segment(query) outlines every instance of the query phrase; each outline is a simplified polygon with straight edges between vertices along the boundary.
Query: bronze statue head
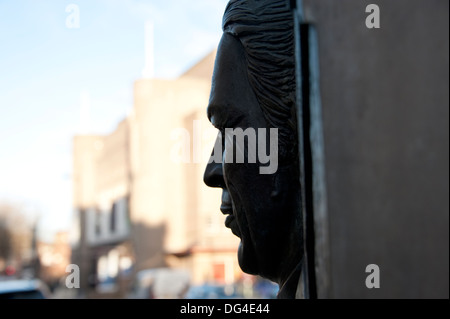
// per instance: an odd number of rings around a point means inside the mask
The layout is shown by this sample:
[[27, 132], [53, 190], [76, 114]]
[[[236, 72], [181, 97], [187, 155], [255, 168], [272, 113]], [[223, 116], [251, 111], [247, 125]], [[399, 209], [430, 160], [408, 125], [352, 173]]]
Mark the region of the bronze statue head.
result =
[[[238, 258], [241, 269], [245, 272], [261, 276], [280, 284], [279, 298], [294, 298], [300, 273], [303, 254], [302, 231], [296, 113], [296, 95], [293, 17], [286, 0], [231, 0], [227, 5], [223, 18], [223, 33], [216, 58], [209, 104], [207, 112], [211, 123], [220, 130], [219, 137], [222, 141], [222, 160], [210, 162], [205, 170], [204, 181], [208, 186], [223, 188], [221, 210], [227, 217], [225, 225], [241, 240], [238, 251]], [[268, 145], [273, 144], [272, 135], [267, 133], [270, 128], [276, 129], [276, 171], [262, 175], [260, 168], [265, 162], [259, 158], [254, 161], [249, 160], [250, 149], [267, 151]], [[230, 129], [240, 129], [250, 134], [244, 136], [240, 147], [235, 144], [233, 136], [226, 133]], [[239, 147], [245, 158], [243, 163], [225, 160], [230, 152], [234, 154]], [[250, 145], [256, 141], [258, 145]]]

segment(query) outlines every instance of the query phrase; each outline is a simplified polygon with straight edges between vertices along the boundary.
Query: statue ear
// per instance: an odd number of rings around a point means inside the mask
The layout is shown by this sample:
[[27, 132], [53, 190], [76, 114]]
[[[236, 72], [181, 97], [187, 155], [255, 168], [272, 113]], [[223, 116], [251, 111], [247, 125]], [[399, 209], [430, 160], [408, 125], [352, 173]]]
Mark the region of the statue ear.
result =
[[238, 33], [236, 32], [236, 28], [234, 28], [232, 24], [227, 25], [224, 29], [223, 32], [231, 35], [237, 38], [238, 38]]

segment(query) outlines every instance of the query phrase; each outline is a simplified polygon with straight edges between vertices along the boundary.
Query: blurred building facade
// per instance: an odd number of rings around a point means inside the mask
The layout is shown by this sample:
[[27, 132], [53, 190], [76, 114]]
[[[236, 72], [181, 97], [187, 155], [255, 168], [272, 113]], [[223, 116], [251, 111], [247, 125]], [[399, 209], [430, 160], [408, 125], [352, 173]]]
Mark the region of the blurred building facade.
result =
[[51, 242], [37, 241], [37, 253], [40, 265], [39, 274], [39, 278], [48, 284], [52, 288], [58, 285], [60, 280], [66, 276], [66, 266], [70, 264], [71, 254], [71, 248], [69, 242], [68, 232], [57, 232], [53, 241]]
[[3, 276], [8, 277], [31, 277], [36, 276], [39, 272], [39, 260], [37, 250], [37, 230], [36, 223], [27, 219], [24, 213], [25, 209], [22, 204], [9, 202], [0, 202], [0, 281]]
[[215, 141], [217, 132], [208, 122], [206, 114], [215, 55], [215, 50], [178, 78], [173, 80], [146, 78], [137, 80], [134, 85], [134, 106], [130, 113], [111, 134], [105, 136], [81, 135], [75, 136], [73, 142], [73, 183], [74, 227], [71, 237], [73, 252], [72, 262], [80, 266], [82, 288], [86, 291], [95, 286], [97, 291], [120, 291], [123, 283], [132, 279], [132, 274], [141, 270], [164, 267], [189, 269], [192, 284], [211, 282], [232, 284], [241, 273], [236, 258], [238, 240], [224, 225], [224, 217], [219, 210], [221, 191], [207, 187], [203, 183], [203, 172]]

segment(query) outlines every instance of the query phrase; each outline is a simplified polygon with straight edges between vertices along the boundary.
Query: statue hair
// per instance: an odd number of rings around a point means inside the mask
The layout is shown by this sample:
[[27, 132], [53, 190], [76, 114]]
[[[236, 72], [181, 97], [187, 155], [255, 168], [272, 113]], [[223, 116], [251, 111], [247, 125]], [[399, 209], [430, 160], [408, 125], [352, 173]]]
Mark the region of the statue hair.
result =
[[245, 50], [248, 66], [247, 70], [250, 84], [254, 91], [264, 115], [268, 127], [278, 128], [280, 148], [280, 161], [288, 161], [298, 158], [298, 146], [296, 103], [295, 56], [295, 47], [293, 23], [293, 17], [286, 0], [231, 0], [227, 5], [223, 18], [223, 31], [232, 35], [239, 39]]

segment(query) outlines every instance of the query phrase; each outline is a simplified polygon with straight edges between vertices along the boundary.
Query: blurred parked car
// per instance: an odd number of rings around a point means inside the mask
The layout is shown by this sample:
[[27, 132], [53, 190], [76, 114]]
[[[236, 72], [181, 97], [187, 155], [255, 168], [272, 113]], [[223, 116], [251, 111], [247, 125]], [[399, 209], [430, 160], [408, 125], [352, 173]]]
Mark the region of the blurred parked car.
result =
[[0, 281], [0, 299], [45, 299], [50, 297], [50, 292], [48, 288], [41, 280], [35, 279], [12, 279], [10, 280]]
[[182, 298], [188, 289], [190, 281], [190, 275], [188, 271], [180, 269], [160, 268], [153, 269], [142, 270], [137, 273], [133, 284], [132, 291], [127, 298], [136, 299], [175, 299]]
[[276, 299], [279, 288], [277, 284], [268, 280], [260, 278], [255, 284], [253, 288], [257, 296], [257, 298], [268, 299]]
[[232, 299], [243, 298], [243, 296], [237, 293], [235, 287], [228, 285], [202, 284], [204, 285], [191, 286], [185, 296], [186, 299]]

